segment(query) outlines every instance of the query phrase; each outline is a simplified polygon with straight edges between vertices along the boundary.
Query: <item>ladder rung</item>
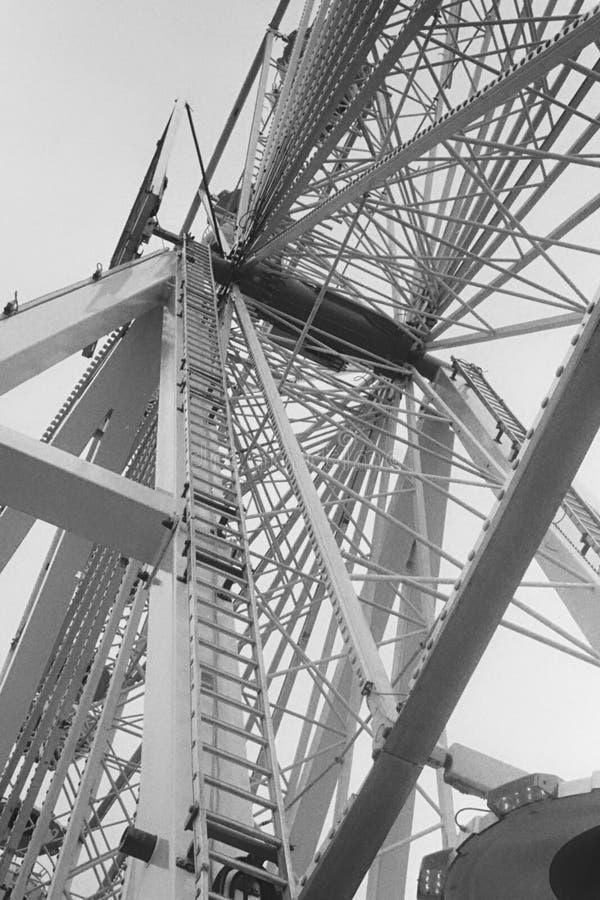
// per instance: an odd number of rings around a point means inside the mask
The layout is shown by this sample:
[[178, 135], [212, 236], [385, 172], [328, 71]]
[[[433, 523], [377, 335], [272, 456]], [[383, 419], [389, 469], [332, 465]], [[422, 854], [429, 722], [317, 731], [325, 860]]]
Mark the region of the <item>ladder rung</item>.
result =
[[216, 630], [235, 641], [239, 643], [244, 643], [254, 645], [255, 641], [252, 636], [248, 636], [208, 619], [201, 616], [197, 616], [197, 623], [213, 630]]
[[[210, 495], [194, 487], [193, 494], [194, 501], [199, 503], [204, 506], [225, 513], [229, 518], [233, 518], [239, 521], [238, 509], [225, 501]], [[229, 491], [227, 493], [234, 493]]]
[[[249, 704], [226, 695], [201, 685], [200, 690], [203, 695], [219, 703], [222, 703], [238, 710], [243, 713], [260, 720], [264, 719], [264, 712]], [[255, 696], [258, 698], [258, 694]]]
[[[214, 300], [211, 279], [210, 281], [208, 266], [205, 271], [188, 270], [187, 277], [187, 284], [188, 292], [197, 293], [202, 295], [202, 300], [208, 301], [212, 307]], [[204, 302], [200, 305], [204, 306]]]
[[[274, 851], [281, 849], [281, 840], [275, 836], [262, 832], [255, 828], [232, 819], [219, 812], [207, 811], [206, 816], [207, 825], [208, 829], [223, 829], [229, 832], [233, 832], [249, 840], [268, 845]], [[209, 830], [209, 837], [213, 836]]]
[[[206, 458], [204, 454], [198, 450], [193, 450], [191, 457], [198, 456], [204, 457], [202, 468], [194, 467], [195, 471], [192, 474], [193, 492], [198, 491], [205, 496], [211, 497], [215, 497], [214, 491], [218, 491], [220, 495], [224, 495], [231, 498], [235, 501], [237, 499], [236, 492], [234, 488], [233, 479], [219, 472], [216, 465], [206, 469]], [[204, 484], [209, 487], [210, 491], [203, 489]], [[235, 502], [230, 502], [229, 506], [235, 506]]]
[[[225, 433], [217, 429], [213, 431], [202, 428], [201, 432], [196, 430], [195, 423], [190, 423], [189, 433], [192, 455], [197, 455], [197, 448], [199, 448], [203, 456], [203, 461], [204, 467], [210, 461], [206, 458], [208, 451], [218, 457], [223, 457], [224, 461], [219, 463], [219, 465], [230, 467], [227, 455], [228, 450]], [[211, 466], [217, 462], [210, 460]]]
[[192, 388], [189, 395], [189, 418], [192, 425], [198, 425], [202, 422], [202, 427], [207, 427], [214, 430], [226, 423], [226, 417], [224, 416], [222, 406], [218, 405], [211, 398], [206, 404], [201, 405], [198, 393], [194, 393], [194, 389]]
[[231, 602], [236, 603], [245, 603], [249, 602], [243, 597], [244, 596], [229, 589], [234, 584], [240, 583], [236, 581], [230, 581], [229, 587], [226, 587], [227, 580], [221, 585], [216, 585], [211, 581], [204, 580], [198, 574], [196, 577], [196, 585], [207, 589], [220, 595], [220, 599], [227, 599]]
[[266, 776], [267, 777], [272, 777], [271, 771], [265, 767], [246, 758], [238, 756], [222, 748], [214, 746], [205, 742], [202, 748], [207, 752], [231, 763]]
[[257, 663], [250, 659], [221, 646], [217, 646], [212, 642], [197, 636], [197, 640], [200, 645], [212, 651], [216, 654], [221, 654], [237, 661], [242, 665], [250, 666], [254, 669], [257, 669]]
[[220, 359], [217, 342], [217, 329], [211, 301], [203, 311], [194, 304], [194, 298], [187, 294], [185, 329], [186, 335], [186, 344], [196, 348], [201, 347], [209, 357], [216, 361]]
[[206, 553], [199, 549], [196, 549], [195, 554], [196, 563], [200, 566], [227, 575], [239, 582], [246, 584], [244, 572], [244, 568], [232, 565], [226, 558]]
[[213, 514], [210, 518], [201, 515], [198, 511], [194, 510], [192, 516], [194, 524], [199, 523], [200, 528], [209, 528], [214, 529], [217, 537], [220, 537], [224, 534], [229, 535], [241, 543], [242, 539], [238, 529], [235, 529], [229, 526], [230, 519], [224, 515], [216, 522]]
[[230, 681], [248, 689], [258, 692], [261, 690], [259, 686], [254, 684], [247, 679], [235, 674], [208, 664], [204, 660], [200, 664], [200, 668], [202, 672], [207, 672], [211, 674], [216, 678], [223, 679]]
[[218, 790], [234, 795], [251, 803], [273, 811], [277, 808], [277, 804], [271, 800], [260, 796], [235, 785], [226, 782], [211, 775], [204, 774], [204, 782]]
[[286, 887], [288, 881], [275, 873], [252, 865], [242, 860], [233, 858], [216, 851], [208, 851], [211, 859], [255, 877], [258, 880], [264, 881], [280, 887]]
[[220, 371], [215, 368], [214, 370], [206, 366], [206, 362], [203, 356], [196, 356], [190, 347], [190, 352], [186, 359], [186, 367], [188, 374], [194, 377], [203, 378], [210, 382], [214, 383], [218, 388], [223, 388], [223, 380]]
[[[197, 550], [203, 550], [209, 552], [214, 550], [215, 555], [224, 555], [228, 559], [227, 550], [234, 554], [230, 557], [234, 559], [242, 553], [243, 549], [239, 535], [232, 534], [231, 539], [220, 534], [219, 524], [213, 522], [210, 531], [204, 529], [200, 530], [194, 528], [192, 534], [192, 543]], [[194, 515], [194, 522], [197, 517]]]
[[202, 715], [202, 723], [228, 732], [236, 735], [245, 740], [254, 742], [264, 747], [268, 746], [268, 740], [262, 736], [238, 727], [232, 724], [204, 713]]
[[248, 627], [252, 625], [252, 620], [248, 617], [243, 615], [232, 609], [230, 604], [226, 607], [221, 606], [212, 602], [199, 597], [197, 597], [196, 600], [198, 604], [207, 607], [224, 616], [227, 616], [241, 622]]
[[212, 392], [203, 385], [201, 386], [190, 379], [189, 378], [187, 387], [190, 397], [190, 407], [192, 412], [195, 412], [199, 406], [198, 399], [201, 398], [205, 401], [204, 408], [210, 410], [217, 409], [221, 410], [224, 406], [224, 401], [225, 397], [223, 392], [218, 389]]
[[202, 312], [191, 302], [188, 294], [186, 306], [185, 328], [184, 340], [186, 348], [191, 353], [200, 354], [205, 365], [217, 371], [221, 371], [221, 355], [219, 351], [219, 331], [212, 307], [212, 303], [208, 304], [206, 310]]

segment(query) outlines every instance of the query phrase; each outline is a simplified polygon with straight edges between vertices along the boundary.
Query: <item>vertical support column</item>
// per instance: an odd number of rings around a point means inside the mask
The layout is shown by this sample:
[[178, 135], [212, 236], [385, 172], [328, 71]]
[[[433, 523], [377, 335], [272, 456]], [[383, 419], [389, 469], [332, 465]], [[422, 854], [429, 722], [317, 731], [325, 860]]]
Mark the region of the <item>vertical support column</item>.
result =
[[[131, 861], [124, 893], [125, 900], [191, 900], [194, 896], [193, 876], [177, 865], [177, 858], [185, 857], [190, 841], [190, 833], [185, 831], [185, 822], [191, 800], [191, 765], [187, 607], [185, 586], [177, 580], [183, 537], [181, 525], [164, 559], [164, 568], [160, 571], [150, 592], [144, 719], [144, 730], [140, 794], [136, 823], [139, 828], [159, 837], [150, 866], [137, 860]], [[181, 336], [181, 320], [177, 315], [178, 284], [174, 295], [164, 309], [161, 354], [156, 486], [179, 496], [183, 482], [183, 421], [177, 407], [177, 381], [182, 349]]]
[[[414, 790], [397, 818], [370, 869], [368, 883], [368, 900], [397, 900], [405, 895], [415, 800]], [[419, 653], [425, 631], [432, 624], [434, 611], [432, 598], [412, 586], [405, 585], [403, 593], [407, 599], [403, 609], [411, 619], [420, 614], [424, 624], [424, 631], [420, 634], [414, 623], [399, 618], [397, 630], [405, 635], [396, 647], [392, 680], [399, 691], [407, 691], [412, 666], [408, 665]], [[453, 442], [453, 434], [446, 420], [429, 418], [421, 423], [417, 440], [420, 448], [409, 451], [407, 460], [415, 472], [434, 476], [437, 484], [450, 475], [450, 460]], [[413, 479], [412, 510], [407, 522], [435, 545], [442, 546], [448, 497], [418, 479]], [[420, 542], [414, 541], [406, 566], [410, 575], [422, 575], [426, 572], [419, 567], [424, 566], [430, 577], [439, 575], [440, 559]], [[396, 557], [403, 536], [390, 527], [386, 542], [389, 556]], [[450, 812], [442, 808], [443, 823], [453, 825]], [[440, 444], [447, 447], [448, 462], [443, 460], [440, 453]], [[419, 558], [418, 546], [423, 548], [426, 559]], [[397, 506], [401, 495], [391, 501]], [[449, 786], [444, 783], [442, 789], [449, 792]], [[447, 827], [447, 839], [452, 838]], [[394, 680], [400, 676], [397, 685]]]

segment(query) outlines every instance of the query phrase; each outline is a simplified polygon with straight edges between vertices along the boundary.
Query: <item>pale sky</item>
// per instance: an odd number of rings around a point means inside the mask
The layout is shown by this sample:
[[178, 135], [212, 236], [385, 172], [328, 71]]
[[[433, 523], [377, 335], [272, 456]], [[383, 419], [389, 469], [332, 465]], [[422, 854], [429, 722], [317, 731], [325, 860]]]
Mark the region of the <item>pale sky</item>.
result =
[[[3, 127], [0, 155], [2, 179], [0, 229], [0, 301], [2, 305], [18, 290], [22, 302], [90, 275], [99, 261], [107, 265], [140, 182], [176, 98], [185, 98], [193, 107], [201, 148], [207, 160], [276, 4], [271, 0], [88, 0], [4, 0], [0, 5], [0, 117]], [[573, 778], [589, 774], [598, 756], [590, 736], [590, 722], [581, 723], [582, 710], [569, 709], [571, 697], [589, 699], [587, 716], [593, 718], [599, 678], [585, 664], [562, 659], [548, 676], [546, 693], [538, 699], [546, 717], [564, 716], [564, 742], [549, 744], [533, 711], [519, 711], [520, 733], [507, 732], [501, 747], [482, 732], [479, 749], [506, 757], [516, 764]], [[78, 357], [0, 401], [0, 417], [4, 423], [38, 436], [87, 362]], [[161, 221], [168, 228], [179, 228], [199, 176], [186, 123], [182, 124]], [[531, 374], [515, 369], [510, 357], [490, 349], [463, 354], [479, 363], [487, 357], [494, 372], [505, 376], [512, 393], [522, 392], [524, 409], [534, 410], [547, 380], [529, 351]], [[504, 634], [494, 659], [487, 659], [479, 677], [493, 707], [498, 680], [513, 679], [515, 693], [528, 670], [513, 656], [529, 646]], [[2, 598], [0, 647], [2, 657], [16, 626], [32, 573], [13, 568], [8, 579], [0, 580]], [[246, 133], [242, 122], [212, 187], [216, 191], [235, 183], [245, 154]], [[549, 349], [556, 365], [568, 347], [568, 332], [563, 329], [526, 344], [514, 341], [520, 366], [531, 347]], [[598, 453], [596, 449], [586, 463], [582, 482], [597, 498]], [[534, 649], [529, 666], [544, 667], [546, 657]], [[291, 31], [300, 2], [294, 0], [286, 21]], [[466, 719], [462, 724], [477, 734], [477, 723]]]

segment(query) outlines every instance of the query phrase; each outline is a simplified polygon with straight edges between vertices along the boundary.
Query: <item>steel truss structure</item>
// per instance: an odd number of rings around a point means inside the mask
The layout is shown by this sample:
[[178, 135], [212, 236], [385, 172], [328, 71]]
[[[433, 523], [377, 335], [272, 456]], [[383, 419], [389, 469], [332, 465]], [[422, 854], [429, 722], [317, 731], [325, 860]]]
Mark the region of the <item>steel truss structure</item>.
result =
[[[522, 773], [512, 759], [492, 758], [458, 741], [447, 747], [446, 726], [498, 628], [517, 634], [523, 654], [533, 645], [597, 669], [600, 665], [600, 517], [572, 481], [600, 426], [600, 307], [594, 300], [600, 196], [600, 9], [580, 0], [306, 0], [294, 33], [279, 33], [289, 2], [281, 0], [181, 228], [166, 229], [156, 219], [166, 182], [166, 160], [184, 109], [179, 103], [163, 134], [107, 271], [26, 304], [6, 306], [0, 322], [0, 382], [4, 393], [83, 348], [92, 361], [39, 442], [0, 425], [0, 567], [19, 554], [36, 518], [56, 527], [3, 671], [0, 686], [0, 897], [58, 900], [219, 900], [235, 896], [297, 900], [362, 897], [383, 900], [417, 896], [408, 857], [434, 837], [448, 850], [458, 844], [454, 788], [478, 798]], [[570, 325], [570, 343], [533, 423], [523, 424], [468, 353]], [[243, 104], [254, 96], [245, 163], [237, 187], [212, 198], [209, 185]], [[209, 222], [202, 242], [189, 234], [201, 206]], [[173, 247], [137, 257], [153, 233]], [[539, 593], [559, 599], [549, 613]]]

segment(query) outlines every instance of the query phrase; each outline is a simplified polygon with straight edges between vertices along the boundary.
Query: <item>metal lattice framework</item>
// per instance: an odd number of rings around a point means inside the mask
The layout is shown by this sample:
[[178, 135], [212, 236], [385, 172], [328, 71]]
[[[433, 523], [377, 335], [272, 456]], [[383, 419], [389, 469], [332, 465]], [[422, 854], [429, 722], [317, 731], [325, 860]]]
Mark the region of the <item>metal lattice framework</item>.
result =
[[[600, 7], [556, 0], [306, 0], [294, 33], [279, 33], [289, 3], [281, 0], [182, 226], [169, 230], [155, 220], [166, 185], [166, 159], [184, 108], [178, 104], [159, 143], [107, 272], [4, 312], [0, 322], [0, 371], [5, 392], [81, 349], [97, 356], [38, 442], [0, 425], [0, 568], [20, 552], [36, 518], [57, 527], [0, 679], [0, 897], [60, 900], [217, 900], [240, 895], [289, 900], [364, 897], [377, 900], [416, 897], [415, 860], [437, 845], [451, 851], [461, 840], [455, 820], [456, 790], [480, 799], [522, 773], [515, 758], [486, 756], [455, 732], [451, 718], [468, 684], [475, 698], [480, 660], [497, 631], [513, 635], [512, 650], [550, 666], [561, 654], [596, 677], [600, 661], [600, 516], [572, 482], [600, 424], [596, 238], [600, 207]], [[524, 423], [477, 362], [521, 338], [568, 326], [574, 328], [535, 421]], [[252, 84], [257, 83], [246, 154], [238, 185], [212, 198], [209, 184]], [[155, 233], [174, 247], [138, 257], [139, 247]], [[202, 205], [209, 223], [202, 244], [188, 234]], [[523, 690], [535, 700], [545, 687], [540, 671]]]

